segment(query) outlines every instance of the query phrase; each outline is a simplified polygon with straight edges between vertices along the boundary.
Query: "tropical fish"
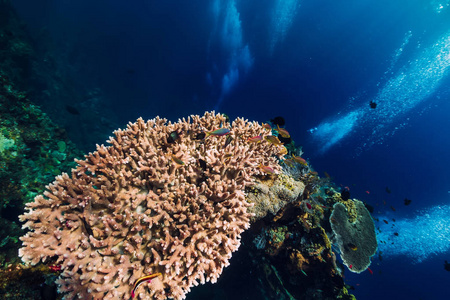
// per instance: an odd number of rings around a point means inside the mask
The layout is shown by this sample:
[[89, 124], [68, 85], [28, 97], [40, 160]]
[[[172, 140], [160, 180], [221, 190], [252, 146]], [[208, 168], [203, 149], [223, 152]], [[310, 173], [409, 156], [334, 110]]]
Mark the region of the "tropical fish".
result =
[[225, 159], [228, 159], [232, 157], [234, 155], [231, 153], [226, 153], [224, 156]]
[[351, 263], [349, 266], [349, 269], [352, 269], [353, 265]]
[[368, 267], [367, 269], [371, 275], [373, 275], [373, 271]]
[[345, 201], [350, 199], [350, 193], [348, 189], [343, 189], [341, 192], [341, 199]]
[[259, 168], [262, 172], [270, 174], [274, 174], [276, 172], [269, 166], [265, 166], [261, 164], [260, 163]]
[[280, 135], [284, 138], [290, 138], [290, 134], [289, 133], [286, 129], [282, 128], [280, 128], [277, 124], [277, 130]]
[[224, 153], [223, 160], [223, 164], [228, 163], [231, 158], [232, 156], [233, 158], [233, 154], [231, 153], [226, 153], [225, 155]]
[[199, 161], [200, 166], [203, 171], [206, 171], [207, 167], [207, 162], [205, 160], [201, 159], [197, 160]]
[[263, 123], [262, 126], [263, 128], [271, 130], [272, 129], [271, 125], [267, 123]]
[[311, 210], [312, 208], [311, 204], [307, 202], [305, 203], [308, 209]]
[[388, 224], [388, 221], [387, 220], [383, 220], [384, 223], [387, 224]]
[[264, 139], [271, 144], [276, 145], [282, 145], [282, 144], [279, 139], [275, 136], [271, 135], [267, 136], [265, 136]]
[[357, 251], [357, 249], [358, 249], [356, 245], [352, 243], [348, 243], [347, 245], [349, 248], [350, 249], [353, 251]]
[[391, 189], [390, 191], [389, 187], [387, 187], [385, 188], [386, 192], [390, 194], [391, 193]]
[[293, 168], [294, 167], [294, 163], [296, 163], [291, 159], [285, 159], [283, 162], [289, 167]]
[[222, 114], [225, 119], [225, 123], [230, 123], [230, 119], [229, 116], [223, 113]]
[[176, 131], [172, 131], [169, 135], [167, 139], [167, 142], [170, 144], [175, 143], [180, 137], [179, 133]]
[[412, 201], [412, 200], [405, 198], [404, 201], [405, 206], [406, 205], [410, 205]]
[[368, 194], [370, 194], [370, 191], [366, 190], [365, 192]]
[[444, 268], [446, 271], [450, 271], [450, 263], [446, 262], [448, 261], [446, 259], [444, 263]]
[[197, 133], [194, 138], [194, 140], [203, 140], [206, 136], [207, 135], [203, 132], [199, 132], [201, 133]]
[[288, 154], [288, 151], [286, 147], [282, 147], [282, 149], [279, 153], [279, 155], [284, 155]]
[[396, 210], [392, 205], [390, 207], [393, 211], [397, 211]]
[[292, 159], [296, 162], [302, 165], [307, 166], [307, 164], [306, 160], [302, 158], [299, 156], [292, 155]]
[[251, 137], [246, 140], [249, 142], [258, 143], [262, 141], [263, 137], [260, 135], [252, 137]]
[[48, 266], [50, 270], [54, 272], [58, 272], [61, 271], [61, 265], [50, 265]]
[[211, 136], [209, 135], [218, 136], [222, 136], [226, 135], [230, 133], [230, 130], [227, 128], [221, 128], [213, 131], [207, 132], [206, 133], [206, 137]]
[[275, 117], [276, 118], [269, 120], [275, 125], [283, 126], [285, 125], [285, 121], [283, 117], [279, 116]]
[[80, 115], [80, 112], [75, 107], [70, 105], [66, 105], [66, 107], [65, 107], [68, 112], [74, 115]]
[[174, 162], [179, 165], [184, 165], [185, 163], [179, 158], [178, 158], [174, 155], [171, 156], [171, 157]]
[[135, 296], [135, 292], [139, 285], [145, 282], [150, 282], [152, 279], [162, 275], [161, 273], [156, 273], [148, 275], [147, 275], [140, 278], [136, 281], [133, 287], [131, 294], [131, 295], [132, 300]]
[[225, 148], [230, 144], [233, 139], [231, 136], [232, 135], [228, 135], [225, 142], [224, 147]]

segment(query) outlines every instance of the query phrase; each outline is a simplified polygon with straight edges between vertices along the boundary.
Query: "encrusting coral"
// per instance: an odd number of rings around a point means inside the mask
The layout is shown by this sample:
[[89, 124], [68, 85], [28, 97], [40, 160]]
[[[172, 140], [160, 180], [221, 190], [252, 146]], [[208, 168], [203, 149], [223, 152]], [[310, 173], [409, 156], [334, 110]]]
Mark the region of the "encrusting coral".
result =
[[257, 179], [252, 187], [248, 189], [247, 200], [255, 205], [249, 208], [249, 211], [254, 214], [251, 219], [252, 222], [264, 217], [269, 213], [272, 215], [276, 215], [279, 210], [286, 206], [285, 205], [294, 201], [303, 193], [305, 186], [303, 182], [294, 180], [293, 178], [281, 173], [273, 180], [265, 180]]
[[[23, 261], [34, 265], [41, 261], [60, 265], [62, 272], [57, 281], [59, 289], [66, 299], [129, 299], [135, 282], [143, 276], [158, 273], [163, 274], [138, 286], [136, 290], [137, 299], [183, 299], [192, 286], [208, 281], [215, 282], [230, 258], [240, 245], [240, 234], [249, 227], [251, 214], [246, 210], [250, 205], [245, 198], [244, 189], [253, 183], [252, 175], [262, 174], [266, 170], [281, 171], [277, 160], [283, 156], [282, 147], [265, 142], [249, 142], [250, 137], [270, 135], [260, 124], [239, 118], [230, 125], [222, 114], [206, 113], [203, 117], [195, 116], [172, 123], [158, 117], [145, 122], [141, 119], [129, 124], [125, 130], [117, 130], [109, 142], [111, 146], [97, 146], [97, 150], [79, 161], [71, 176], [63, 174], [47, 187], [47, 191], [26, 206], [27, 212], [19, 217], [29, 231], [22, 239], [24, 246], [18, 251]], [[225, 128], [219, 132], [211, 132], [220, 128]]]

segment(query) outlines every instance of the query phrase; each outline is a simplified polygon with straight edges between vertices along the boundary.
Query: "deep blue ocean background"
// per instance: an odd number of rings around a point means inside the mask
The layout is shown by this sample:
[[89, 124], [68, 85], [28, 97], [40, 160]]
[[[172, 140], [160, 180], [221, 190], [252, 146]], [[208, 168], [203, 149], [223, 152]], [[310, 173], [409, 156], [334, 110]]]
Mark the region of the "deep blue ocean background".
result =
[[[101, 89], [120, 127], [141, 116], [145, 119], [161, 116], [171, 120], [212, 110], [263, 122], [282, 115], [297, 146], [302, 144], [305, 156], [322, 177], [326, 171], [338, 185], [349, 186], [352, 197], [368, 202], [375, 207], [374, 217], [390, 223], [375, 222], [380, 229], [379, 237], [382, 260], [375, 256], [371, 268], [374, 273], [353, 274], [346, 271], [346, 282], [356, 287], [353, 292], [358, 299], [450, 299], [450, 273], [444, 270], [444, 260], [450, 260], [450, 76], [450, 0], [345, 0], [341, 1], [321, 0], [209, 0], [172, 1], [64, 0], [13, 0], [15, 7], [34, 37], [44, 34], [53, 40], [55, 50], [65, 54], [79, 80]], [[375, 110], [369, 107], [370, 100], [379, 104]], [[412, 199], [411, 205], [404, 206], [404, 198]]]

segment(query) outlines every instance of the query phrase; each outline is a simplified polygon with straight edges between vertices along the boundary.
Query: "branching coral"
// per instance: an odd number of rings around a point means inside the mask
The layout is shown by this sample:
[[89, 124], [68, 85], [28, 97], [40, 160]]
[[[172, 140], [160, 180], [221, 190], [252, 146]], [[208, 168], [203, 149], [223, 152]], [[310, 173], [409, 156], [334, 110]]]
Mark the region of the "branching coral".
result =
[[[276, 155], [281, 156], [282, 147], [266, 143], [249, 143], [248, 138], [268, 134], [260, 124], [238, 118], [230, 125], [224, 116], [207, 113], [202, 117], [195, 116], [172, 123], [158, 117], [145, 122], [141, 119], [129, 124], [125, 130], [116, 130], [114, 138], [109, 139], [110, 147], [97, 146], [97, 150], [78, 162], [70, 177], [66, 174], [57, 177], [54, 183], [48, 186], [46, 192], [27, 205], [28, 212], [20, 217], [30, 231], [22, 239], [24, 245], [19, 254], [25, 262], [36, 264], [40, 261], [60, 264], [62, 272], [57, 282], [66, 299], [128, 299], [133, 285], [140, 277], [158, 272], [163, 274], [150, 282], [142, 283], [136, 291], [139, 299], [183, 299], [192, 286], [208, 281], [215, 282], [233, 253], [240, 246], [240, 234], [249, 226], [251, 214], [246, 209], [251, 205], [245, 199], [244, 188], [252, 183], [252, 176], [262, 173], [260, 166], [271, 167], [276, 173], [281, 170]], [[229, 136], [211, 135], [203, 138], [205, 133], [222, 127], [229, 127]]]

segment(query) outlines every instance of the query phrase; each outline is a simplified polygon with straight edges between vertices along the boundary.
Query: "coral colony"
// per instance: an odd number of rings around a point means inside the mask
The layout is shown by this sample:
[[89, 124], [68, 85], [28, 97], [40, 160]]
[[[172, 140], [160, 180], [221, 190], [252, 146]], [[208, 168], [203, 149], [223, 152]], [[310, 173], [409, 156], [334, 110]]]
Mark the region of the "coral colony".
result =
[[[267, 143], [247, 143], [248, 138], [271, 133], [257, 123], [238, 119], [230, 125], [222, 114], [206, 113], [203, 117], [195, 116], [174, 123], [158, 118], [144, 122], [141, 118], [123, 130], [116, 130], [114, 138], [109, 139], [110, 147], [98, 146], [97, 150], [78, 162], [70, 177], [66, 174], [57, 177], [45, 193], [27, 205], [28, 212], [21, 216], [21, 220], [26, 222], [24, 226], [30, 230], [22, 239], [24, 244], [19, 253], [23, 260], [32, 264], [48, 261], [61, 265], [61, 274], [58, 280], [59, 292], [64, 293], [66, 299], [109, 299], [130, 298], [133, 284], [143, 276], [156, 273], [163, 274], [137, 287], [136, 293], [140, 299], [183, 299], [192, 286], [209, 281], [215, 282], [227, 265], [232, 253], [240, 247], [240, 234], [249, 227], [251, 214], [246, 210], [251, 204], [245, 200], [244, 189], [251, 184], [253, 175], [262, 174], [260, 166], [269, 167], [278, 172], [282, 169], [276, 161], [284, 156], [280, 153], [283, 147]], [[199, 140], [198, 133], [207, 132], [209, 136]], [[229, 127], [228, 132], [213, 132], [222, 127]], [[177, 133], [177, 139], [166, 140], [173, 132]], [[230, 136], [232, 140], [225, 148], [226, 136]]]
[[[301, 150], [281, 144], [277, 136], [288, 135], [287, 131], [238, 118], [231, 123], [225, 115], [206, 112], [203, 116], [193, 115], [174, 124], [158, 117], [146, 122], [141, 119], [129, 124], [125, 130], [117, 130], [109, 140], [110, 146], [97, 146], [97, 150], [78, 161], [70, 176], [64, 173], [48, 186], [45, 192], [26, 205], [27, 212], [19, 217], [29, 231], [21, 239], [24, 243], [18, 254], [26, 264], [36, 265], [41, 262], [56, 268], [59, 275], [57, 280], [58, 290], [65, 299], [183, 299], [193, 286], [207, 282], [216, 282], [232, 255], [241, 245], [241, 233], [254, 224], [258, 224], [252, 245], [261, 254], [287, 261], [286, 268], [277, 270], [264, 259], [255, 265], [260, 282], [270, 282], [264, 292], [269, 299], [283, 295], [313, 295], [315, 299], [355, 299], [347, 291], [329, 239], [337, 245], [345, 265], [353, 272], [361, 272], [367, 269], [377, 247], [373, 221], [364, 204], [325, 185], [299, 154]], [[289, 283], [281, 283], [280, 272], [293, 275]], [[278, 287], [271, 274], [280, 280]], [[290, 292], [284, 287], [292, 284]]]

